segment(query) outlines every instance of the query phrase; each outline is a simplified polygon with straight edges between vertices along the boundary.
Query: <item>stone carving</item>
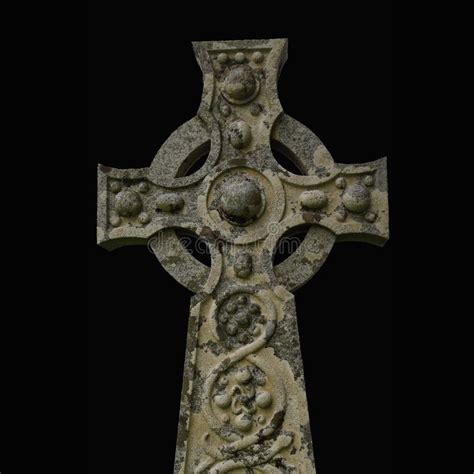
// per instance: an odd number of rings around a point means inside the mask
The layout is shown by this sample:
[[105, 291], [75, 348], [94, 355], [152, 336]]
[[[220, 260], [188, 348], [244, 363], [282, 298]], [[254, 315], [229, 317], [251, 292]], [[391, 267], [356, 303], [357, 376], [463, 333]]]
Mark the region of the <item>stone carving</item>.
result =
[[[208, 426], [221, 438], [229, 442], [217, 449], [211, 445], [205, 445], [204, 450], [205, 454], [196, 469], [196, 473], [209, 472], [216, 473], [265, 464], [284, 447], [288, 447], [293, 441], [293, 433], [281, 433], [275, 441], [272, 437], [282, 426], [287, 406], [287, 392], [277, 368], [257, 354], [272, 337], [276, 327], [276, 314], [273, 308], [266, 306], [267, 317], [262, 315], [260, 305], [252, 301], [253, 296], [237, 293], [224, 302], [225, 307], [224, 311], [219, 311], [219, 321], [225, 325], [225, 334], [221, 329], [220, 338], [226, 342], [226, 347], [234, 349], [215, 365], [205, 380], [203, 392], [205, 396], [203, 410]], [[244, 330], [239, 332], [239, 326]]]
[[325, 192], [320, 190], [315, 190], [311, 191], [307, 191], [302, 193], [300, 197], [300, 201], [303, 207], [310, 209], [318, 209], [322, 208], [326, 206], [328, 202], [327, 196]]
[[368, 190], [365, 186], [359, 184], [355, 184], [347, 188], [344, 192], [342, 198], [344, 204], [347, 209], [352, 212], [360, 213], [366, 210], [370, 205], [370, 194]]
[[172, 213], [177, 211], [181, 209], [184, 205], [184, 201], [182, 197], [177, 194], [169, 193], [158, 196], [155, 203], [157, 210]]
[[[259, 83], [252, 68], [246, 65], [231, 67], [227, 73], [223, 84], [222, 93], [228, 101], [234, 104], [243, 104], [247, 103], [255, 98], [259, 91]], [[240, 63], [244, 61], [244, 56], [236, 56], [235, 60]]]
[[252, 180], [248, 178], [231, 178], [221, 188], [219, 208], [223, 217], [230, 222], [240, 226], [247, 225], [261, 215], [263, 210], [264, 202], [261, 191], [256, 183]]
[[234, 148], [239, 149], [249, 146], [252, 136], [250, 127], [245, 121], [239, 120], [229, 125], [229, 139], [231, 143]]
[[[336, 240], [360, 240], [382, 246], [388, 238], [388, 209], [385, 159], [358, 165], [336, 164], [327, 149], [309, 129], [283, 112], [277, 93], [278, 76], [286, 60], [287, 46], [285, 39], [193, 43], [194, 49], [204, 77], [204, 90], [197, 116], [179, 127], [161, 147], [149, 168], [119, 170], [102, 165], [98, 167], [97, 241], [109, 251], [124, 245], [148, 245], [168, 272], [182, 284], [195, 293], [191, 306], [174, 473], [315, 473], [315, 468], [293, 292], [310, 280], [323, 264]], [[281, 263], [274, 265], [273, 255], [281, 238], [290, 230], [303, 226], [309, 229], [297, 250]], [[194, 234], [206, 241], [211, 253], [211, 265], [207, 266], [193, 257], [181, 243], [175, 229]], [[276, 148], [294, 162], [302, 174], [296, 175], [283, 168], [274, 157], [271, 148]], [[202, 156], [206, 162], [195, 171], [187, 173]]]
[[237, 294], [227, 300], [221, 307], [219, 311], [217, 326], [217, 334], [222, 343], [229, 349], [247, 344], [253, 341], [255, 336], [259, 334], [261, 330], [257, 327], [257, 323], [265, 321], [261, 313], [261, 307], [256, 303], [251, 301], [251, 297], [244, 294]]
[[134, 216], [138, 215], [142, 209], [143, 204], [139, 194], [132, 190], [127, 188], [119, 192], [116, 196], [116, 210], [119, 216], [125, 217]]
[[235, 273], [238, 277], [243, 278], [247, 278], [250, 276], [253, 267], [252, 262], [252, 255], [246, 252], [242, 252], [237, 255], [236, 260], [234, 266]]

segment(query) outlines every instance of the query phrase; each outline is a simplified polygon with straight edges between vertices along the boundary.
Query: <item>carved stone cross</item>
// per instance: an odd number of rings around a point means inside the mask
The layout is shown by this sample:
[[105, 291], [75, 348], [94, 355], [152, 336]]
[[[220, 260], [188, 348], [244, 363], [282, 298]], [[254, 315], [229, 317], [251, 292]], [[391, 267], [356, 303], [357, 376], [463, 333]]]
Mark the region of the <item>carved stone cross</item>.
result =
[[[193, 45], [204, 79], [202, 100], [196, 117], [179, 127], [162, 146], [149, 168], [121, 170], [98, 165], [98, 244], [109, 250], [126, 245], [150, 245], [160, 262], [173, 277], [195, 293], [191, 304], [174, 473], [315, 473], [315, 468], [293, 291], [307, 282], [321, 267], [336, 241], [359, 240], [382, 246], [388, 238], [388, 209], [385, 159], [358, 165], [336, 164], [323, 144], [309, 129], [283, 112], [277, 93], [277, 80], [287, 57], [287, 41], [283, 39], [265, 40], [200, 42]], [[279, 265], [273, 265], [273, 258], [278, 241], [291, 230], [303, 226], [309, 229], [299, 248]], [[183, 247], [176, 229], [194, 233], [208, 243], [212, 259], [210, 268], [197, 260]], [[281, 167], [272, 154], [272, 148], [278, 150], [295, 163], [304, 175], [293, 174]], [[197, 161], [207, 156], [204, 164], [196, 170]]]

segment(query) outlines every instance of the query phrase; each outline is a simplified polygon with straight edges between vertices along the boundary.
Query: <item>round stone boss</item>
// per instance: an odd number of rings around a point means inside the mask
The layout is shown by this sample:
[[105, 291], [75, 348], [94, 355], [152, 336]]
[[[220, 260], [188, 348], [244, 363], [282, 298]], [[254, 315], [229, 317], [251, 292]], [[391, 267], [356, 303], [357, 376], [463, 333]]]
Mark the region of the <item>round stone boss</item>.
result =
[[265, 205], [265, 198], [262, 191], [254, 180], [243, 177], [235, 177], [228, 180], [220, 192], [219, 203], [219, 211], [224, 218], [233, 224], [240, 225], [246, 225], [256, 220], [263, 213]]
[[138, 215], [141, 211], [143, 207], [142, 199], [138, 193], [132, 189], [126, 188], [121, 191], [116, 195], [115, 200], [115, 207], [117, 212], [119, 216], [124, 217], [134, 217]]
[[368, 209], [370, 205], [370, 193], [367, 188], [363, 185], [359, 184], [355, 184], [346, 188], [342, 196], [342, 200], [346, 208], [351, 212], [360, 213]]
[[258, 95], [260, 88], [260, 82], [252, 67], [245, 64], [242, 64], [230, 67], [226, 74], [221, 87], [222, 94], [226, 100], [233, 104], [241, 105], [250, 102]]
[[216, 172], [208, 176], [204, 181], [205, 190], [198, 196], [198, 211], [206, 225], [220, 238], [230, 243], [239, 244], [251, 243], [266, 237], [268, 233], [271, 222], [280, 220], [284, 211], [285, 201], [284, 190], [281, 182], [276, 173], [271, 171], [261, 172], [249, 166], [234, 165]]

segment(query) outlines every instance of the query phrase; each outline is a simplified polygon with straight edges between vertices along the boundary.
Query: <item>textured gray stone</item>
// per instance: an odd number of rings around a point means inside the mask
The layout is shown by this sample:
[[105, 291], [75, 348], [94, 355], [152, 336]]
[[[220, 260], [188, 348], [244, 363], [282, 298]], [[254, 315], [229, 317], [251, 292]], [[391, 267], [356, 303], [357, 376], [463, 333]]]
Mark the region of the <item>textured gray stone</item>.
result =
[[[191, 304], [174, 473], [315, 473], [315, 468], [293, 291], [307, 282], [321, 267], [336, 241], [359, 240], [382, 246], [388, 238], [388, 215], [386, 159], [358, 165], [337, 164], [321, 141], [306, 127], [283, 112], [277, 93], [277, 79], [287, 57], [287, 41], [283, 39], [263, 40], [200, 42], [193, 45], [204, 79], [202, 100], [196, 116], [176, 130], [161, 147], [149, 168], [120, 170], [98, 165], [97, 242], [108, 250], [127, 245], [148, 244], [167, 271], [182, 284], [195, 293]], [[300, 225], [310, 229], [299, 248], [282, 263], [273, 266], [273, 255], [281, 237]], [[197, 260], [183, 246], [176, 233], [177, 228], [193, 233], [208, 242], [212, 260], [210, 268]], [[282, 152], [298, 166], [304, 175], [295, 175], [281, 167], [272, 154], [272, 146]], [[191, 175], [187, 171], [205, 154], [205, 163]]]

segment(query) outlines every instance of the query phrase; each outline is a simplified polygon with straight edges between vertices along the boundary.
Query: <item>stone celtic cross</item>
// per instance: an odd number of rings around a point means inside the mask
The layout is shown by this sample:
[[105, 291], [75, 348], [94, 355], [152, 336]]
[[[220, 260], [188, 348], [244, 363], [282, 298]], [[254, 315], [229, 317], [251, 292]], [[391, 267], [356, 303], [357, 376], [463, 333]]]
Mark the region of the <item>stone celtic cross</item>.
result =
[[[278, 76], [287, 58], [287, 41], [283, 39], [261, 40], [200, 42], [193, 45], [204, 79], [202, 100], [196, 116], [176, 130], [161, 147], [149, 168], [124, 170], [98, 165], [98, 244], [109, 250], [126, 245], [149, 245], [165, 269], [180, 283], [194, 292], [191, 304], [174, 473], [316, 473], [315, 467], [293, 291], [307, 282], [321, 267], [336, 241], [359, 240], [382, 246], [388, 238], [388, 203], [385, 159], [358, 165], [336, 164], [322, 142], [306, 127], [283, 112], [277, 93]], [[281, 263], [274, 265], [273, 258], [278, 241], [291, 230], [303, 227], [309, 231], [297, 250]], [[208, 243], [212, 260], [210, 267], [195, 259], [183, 246], [178, 234], [179, 230], [193, 233]], [[294, 162], [303, 174], [293, 174], [281, 167], [272, 154], [272, 148], [278, 150]]]

